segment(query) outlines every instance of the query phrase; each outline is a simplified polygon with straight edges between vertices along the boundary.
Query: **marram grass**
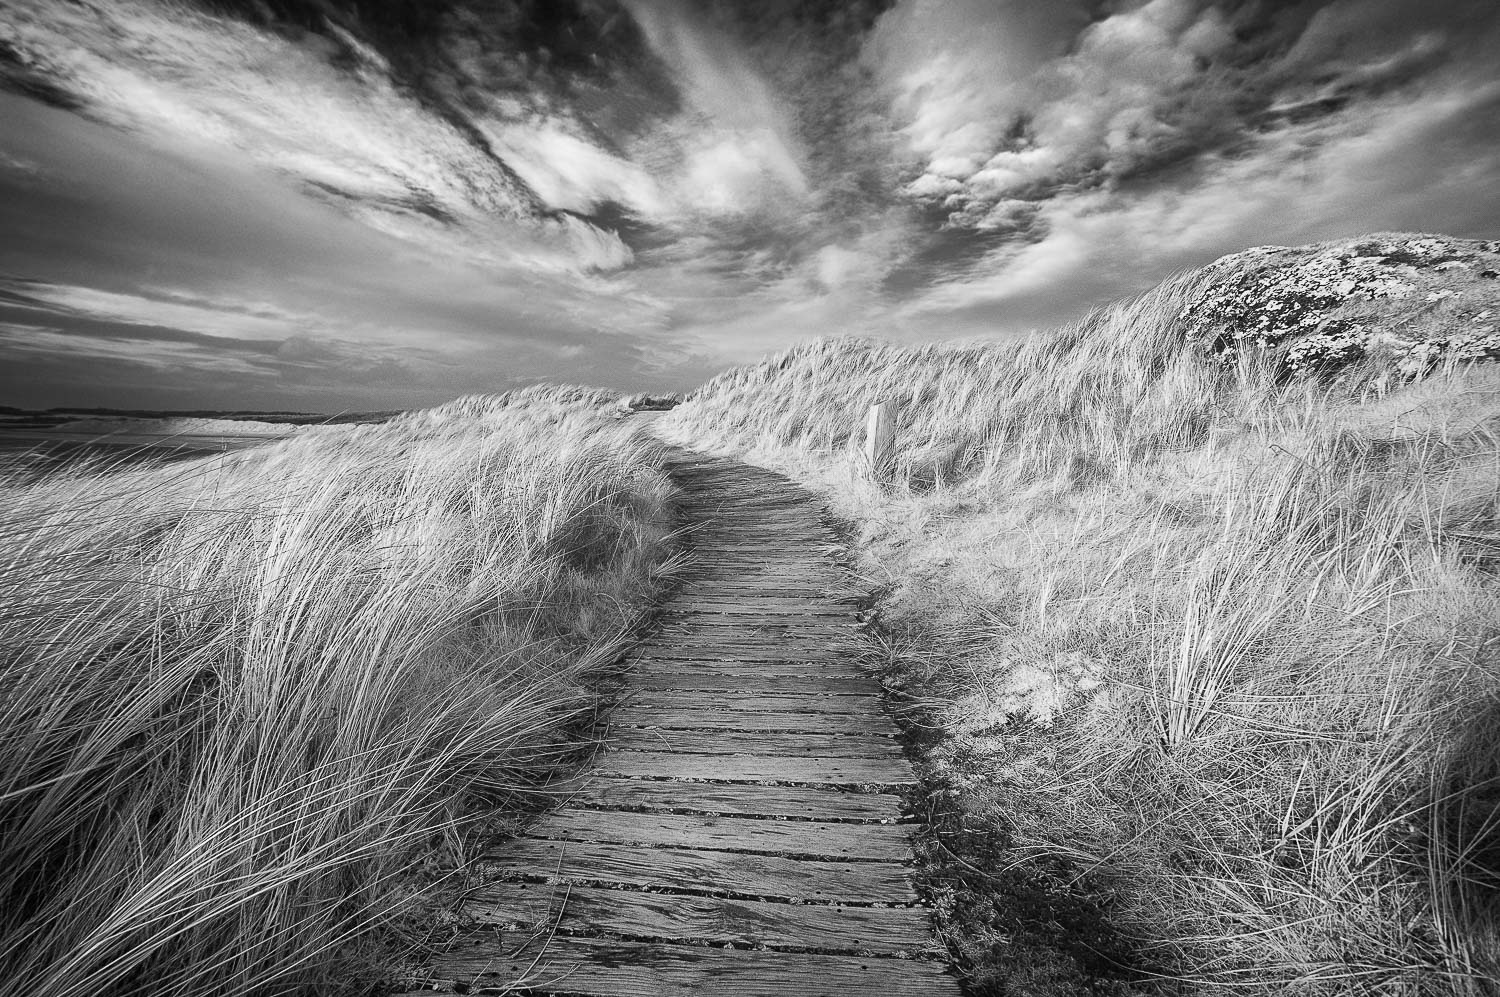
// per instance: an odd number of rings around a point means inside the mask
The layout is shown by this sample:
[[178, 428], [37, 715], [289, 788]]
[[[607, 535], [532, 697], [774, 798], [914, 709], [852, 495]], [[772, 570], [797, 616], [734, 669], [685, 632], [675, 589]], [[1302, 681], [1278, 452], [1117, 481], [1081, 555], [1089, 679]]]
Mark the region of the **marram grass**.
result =
[[666, 551], [670, 489], [653, 446], [616, 429], [582, 393], [536, 392], [464, 401], [378, 426], [336, 427], [220, 459], [104, 472], [65, 472], [0, 488], [0, 991], [33, 995], [331, 993], [368, 987], [387, 967], [362, 940], [401, 912], [477, 805], [507, 806], [545, 784], [569, 755], [568, 726], [595, 706], [583, 680], [618, 644], [645, 600]]

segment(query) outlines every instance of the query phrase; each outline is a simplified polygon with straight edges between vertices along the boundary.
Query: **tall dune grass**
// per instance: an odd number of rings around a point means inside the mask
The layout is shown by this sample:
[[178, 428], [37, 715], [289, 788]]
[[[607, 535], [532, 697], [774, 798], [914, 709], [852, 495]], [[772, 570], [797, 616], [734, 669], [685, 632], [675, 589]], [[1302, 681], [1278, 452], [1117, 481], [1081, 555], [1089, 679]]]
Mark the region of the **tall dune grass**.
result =
[[573, 751], [568, 728], [595, 708], [588, 679], [630, 628], [667, 553], [671, 489], [652, 446], [613, 427], [586, 392], [536, 391], [466, 400], [376, 426], [340, 426], [220, 459], [125, 469], [77, 469], [0, 485], [0, 993], [33, 995], [330, 993], [360, 990], [386, 968], [364, 942], [455, 856], [466, 820], [483, 804], [512, 809], [547, 782]]
[[[1495, 573], [1500, 514], [1500, 376], [1487, 368], [1449, 368], [1394, 388], [1375, 369], [1349, 371], [1340, 384], [1280, 380], [1251, 352], [1227, 368], [1188, 341], [1179, 318], [1210, 276], [1196, 272], [1027, 342], [908, 347], [849, 340], [812, 343], [710, 382], [660, 423], [669, 438], [746, 453], [820, 487], [859, 526], [870, 580], [883, 586], [891, 682], [925, 698], [924, 772], [936, 825], [930, 888], [947, 941], [980, 993], [1485, 994], [1500, 982], [1500, 588]], [[900, 403], [892, 468], [878, 480], [860, 453], [864, 408], [878, 400]]]

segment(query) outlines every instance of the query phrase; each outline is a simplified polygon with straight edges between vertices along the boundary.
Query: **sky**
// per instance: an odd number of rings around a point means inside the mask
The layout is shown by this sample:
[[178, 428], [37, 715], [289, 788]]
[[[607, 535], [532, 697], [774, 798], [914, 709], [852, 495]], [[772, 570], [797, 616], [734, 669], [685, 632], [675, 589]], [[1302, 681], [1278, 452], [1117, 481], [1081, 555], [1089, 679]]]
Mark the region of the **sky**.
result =
[[871, 335], [905, 342], [1026, 335], [1250, 245], [1291, 245], [1390, 230], [1500, 237], [1500, 14], [1493, 0], [124, 0], [0, 0], [0, 406], [339, 411], [411, 407], [548, 380], [641, 391], [691, 388], [716, 372], [820, 335]]

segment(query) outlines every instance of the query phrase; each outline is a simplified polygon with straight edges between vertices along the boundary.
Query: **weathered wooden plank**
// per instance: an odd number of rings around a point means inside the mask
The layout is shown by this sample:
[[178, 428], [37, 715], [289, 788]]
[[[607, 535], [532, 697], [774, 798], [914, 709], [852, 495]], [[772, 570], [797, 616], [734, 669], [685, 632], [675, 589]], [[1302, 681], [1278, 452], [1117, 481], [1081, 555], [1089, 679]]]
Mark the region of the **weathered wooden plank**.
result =
[[[844, 627], [851, 627], [859, 623], [853, 606], [836, 607], [825, 612], [813, 612], [803, 609], [779, 609], [757, 606], [752, 597], [745, 597], [740, 606], [733, 609], [667, 609], [656, 616], [664, 624], [677, 624], [681, 622], [699, 622], [724, 625], [736, 624], [755, 625], [763, 621], [788, 627], [793, 624], [808, 627], [835, 627], [834, 621], [844, 621]], [[725, 604], [733, 604], [729, 599]]]
[[816, 628], [805, 625], [778, 628], [772, 618], [765, 618], [766, 626], [735, 627], [714, 625], [711, 620], [701, 624], [688, 625], [681, 623], [664, 625], [647, 640], [642, 642], [642, 646], [658, 644], [670, 647], [708, 644], [729, 647], [741, 646], [754, 649], [785, 646], [807, 651], [820, 651], [845, 654], [856, 653], [861, 647], [859, 630], [834, 618]]
[[790, 664], [832, 664], [844, 669], [858, 668], [841, 649], [833, 647], [806, 647], [798, 645], [786, 646], [789, 642], [770, 642], [766, 645], [757, 647], [729, 646], [722, 643], [696, 643], [692, 646], [684, 646], [677, 642], [658, 642], [654, 640], [638, 644], [635, 653], [639, 660], [755, 662]]
[[719, 553], [711, 553], [706, 555], [684, 575], [684, 579], [708, 583], [728, 583], [765, 590], [780, 584], [791, 584], [801, 588], [830, 586], [847, 577], [834, 564], [825, 564], [820, 567], [779, 561], [741, 561]]
[[822, 548], [835, 546], [828, 537], [823, 543], [798, 544], [793, 547], [779, 549], [773, 544], [763, 542], [758, 537], [746, 541], [718, 539], [708, 543], [695, 544], [695, 548], [701, 551], [710, 551], [716, 555], [727, 554], [740, 555], [747, 559], [771, 561], [782, 563], [812, 562], [826, 564], [830, 563], [833, 553]]
[[745, 600], [760, 606], [771, 604], [782, 606], [789, 610], [810, 609], [820, 612], [841, 608], [837, 601], [864, 594], [847, 588], [825, 588], [812, 581], [805, 582], [784, 576], [779, 582], [768, 579], [716, 579], [700, 580], [690, 575], [681, 579], [677, 588], [673, 590], [674, 600], [663, 607], [668, 610], [678, 608], [678, 604], [701, 600], [717, 602], [724, 601]]
[[774, 495], [777, 488], [796, 495], [795, 487], [783, 479], [778, 481], [771, 472], [758, 468], [751, 468], [747, 465], [727, 464], [716, 467], [694, 468], [691, 474], [684, 477], [681, 487], [690, 494], [695, 488], [708, 497], [704, 501], [726, 499], [737, 502], [745, 498]]
[[681, 636], [693, 639], [734, 640], [741, 636], [773, 636], [779, 639], [794, 638], [807, 641], [847, 638], [855, 633], [855, 621], [851, 613], [845, 623], [840, 617], [826, 617], [817, 622], [807, 619], [789, 619], [768, 614], [738, 613], [733, 615], [725, 614], [697, 614], [687, 617], [662, 617], [659, 622], [658, 639], [665, 641]]
[[747, 944], [847, 952], [858, 951], [892, 954], [934, 951], [927, 910], [920, 907], [859, 907], [772, 903], [723, 897], [706, 897], [515, 882], [490, 884], [465, 900], [462, 914], [477, 924], [524, 929], [548, 929], [557, 924], [570, 934], [614, 934], [639, 939]]
[[663, 623], [651, 639], [652, 643], [683, 647], [704, 645], [758, 649], [767, 647], [817, 649], [855, 653], [858, 632], [849, 626], [835, 623], [816, 628], [805, 625], [779, 626], [773, 621], [767, 620], [758, 625], [717, 625], [713, 622]]
[[880, 733], [898, 735], [899, 729], [884, 714], [786, 713], [723, 711], [705, 703], [694, 708], [671, 709], [656, 707], [640, 707], [630, 704], [619, 707], [611, 715], [611, 724], [619, 726], [654, 727], [679, 729], [798, 732], [840, 734]]
[[858, 651], [859, 631], [854, 628], [852, 615], [846, 625], [833, 616], [825, 616], [823, 624], [809, 624], [780, 622], [768, 616], [757, 618], [733, 618], [715, 619], [710, 616], [694, 616], [694, 618], [662, 622], [651, 638], [651, 643], [715, 643], [728, 646], [742, 645], [761, 646], [768, 642], [774, 645], [842, 652], [848, 654]]
[[[826, 569], [833, 567], [837, 563], [828, 556], [828, 551], [835, 548], [835, 544], [824, 538], [811, 543], [803, 542], [778, 546], [771, 543], [743, 543], [741, 537], [709, 533], [701, 533], [694, 536], [685, 537], [685, 543], [689, 550], [700, 554], [704, 552], [727, 553], [742, 559], [772, 559], [805, 563]], [[736, 525], [726, 527], [736, 534], [749, 533], [757, 529], [754, 525]]]
[[684, 795], [682, 784], [647, 780], [612, 779], [595, 776], [584, 778], [571, 800], [582, 806], [616, 809], [636, 809], [660, 812], [685, 812], [762, 817], [779, 817], [803, 820], [896, 822], [904, 817], [900, 800], [896, 795], [826, 788], [703, 783], [691, 784], [691, 795]]
[[776, 510], [743, 511], [737, 510], [718, 512], [709, 528], [694, 533], [691, 538], [695, 543], [714, 542], [745, 545], [750, 537], [752, 541], [766, 538], [791, 540], [806, 544], [814, 549], [838, 544], [836, 534], [812, 517], [798, 517], [784, 520]]
[[633, 688], [651, 690], [697, 690], [709, 692], [726, 691], [754, 691], [778, 694], [812, 693], [846, 695], [879, 696], [884, 688], [873, 678], [844, 678], [776, 675], [729, 675], [698, 672], [680, 673], [637, 670], [630, 673], [629, 678]]
[[846, 862], [730, 852], [555, 841], [526, 838], [507, 841], [477, 863], [479, 875], [501, 879], [545, 879], [549, 881], [623, 885], [738, 895], [753, 898], [780, 898], [822, 903], [907, 903], [917, 901], [905, 866], [891, 862]]
[[860, 649], [854, 638], [829, 635], [814, 638], [795, 633], [778, 634], [773, 631], [766, 631], [703, 627], [688, 631], [674, 627], [669, 633], [665, 628], [638, 646], [640, 656], [668, 656], [679, 659], [692, 656], [703, 658], [817, 661], [855, 657]]
[[740, 517], [774, 521], [787, 526], [795, 525], [813, 529], [828, 529], [824, 508], [816, 501], [796, 501], [783, 504], [777, 496], [758, 495], [750, 492], [742, 491], [727, 502], [694, 498], [687, 506], [702, 511], [707, 515], [696, 524], [706, 529], [713, 529], [725, 518]]
[[673, 621], [684, 618], [753, 616], [806, 622], [813, 625], [827, 625], [836, 621], [852, 625], [857, 622], [856, 607], [852, 604], [817, 603], [809, 600], [804, 602], [783, 602], [745, 595], [714, 601], [701, 600], [693, 597], [683, 597], [669, 604], [668, 608], [659, 615], [663, 621]]
[[691, 551], [699, 563], [716, 568], [726, 564], [762, 564], [792, 567], [805, 567], [815, 572], [822, 571], [833, 574], [839, 564], [832, 556], [817, 549], [810, 550], [800, 544], [779, 550], [771, 544], [733, 544], [703, 541], [695, 538], [689, 541]]
[[711, 529], [718, 525], [720, 516], [742, 516], [773, 517], [784, 511], [788, 522], [820, 528], [826, 524], [826, 509], [817, 502], [798, 502], [785, 506], [778, 505], [776, 495], [768, 494], [764, 487], [745, 487], [741, 485], [730, 485], [718, 492], [690, 494], [683, 508], [700, 514], [695, 525], [701, 524], [705, 529]]
[[698, 651], [705, 657], [731, 657], [744, 655], [773, 656], [782, 659], [801, 656], [811, 660], [832, 657], [849, 657], [857, 654], [860, 649], [854, 635], [845, 636], [830, 634], [818, 636], [810, 636], [795, 632], [779, 634], [771, 630], [754, 630], [727, 628], [698, 627], [691, 630], [680, 628], [662, 629], [638, 647], [643, 654], [661, 652], [677, 657]]
[[691, 577], [708, 578], [718, 577], [737, 578], [758, 570], [800, 586], [816, 585], [826, 581], [830, 583], [847, 582], [847, 576], [842, 574], [836, 561], [819, 555], [791, 555], [780, 557], [767, 554], [756, 554], [716, 550], [711, 548], [693, 548], [694, 561], [690, 573]]
[[669, 658], [645, 655], [629, 659], [632, 665], [652, 672], [666, 674], [713, 674], [727, 676], [771, 676], [775, 675], [792, 676], [858, 678], [869, 674], [855, 661], [835, 656], [822, 660], [770, 660], [762, 658], [706, 658], [702, 656], [688, 656]]
[[[840, 575], [828, 584], [795, 577], [785, 577], [772, 582], [743, 583], [733, 579], [717, 579], [705, 582], [693, 577], [693, 572], [689, 571], [681, 578], [679, 591], [685, 596], [694, 596], [702, 592], [706, 594], [726, 593], [731, 594], [748, 590], [770, 597], [780, 596], [792, 600], [799, 600], [811, 597], [854, 594], [863, 591], [850, 583], [848, 575]], [[831, 574], [838, 574], [833, 572], [821, 572]]]
[[798, 588], [832, 588], [847, 580], [847, 576], [838, 572], [834, 569], [789, 571], [785, 567], [733, 565], [724, 566], [699, 564], [684, 576], [684, 580], [705, 584], [722, 583], [754, 588], [769, 592], [783, 585], [792, 585]]
[[[718, 585], [732, 585], [772, 593], [784, 586], [793, 586], [797, 589], [817, 589], [816, 595], [823, 595], [825, 590], [847, 581], [847, 576], [835, 565], [829, 562], [818, 567], [786, 563], [778, 561], [742, 562], [719, 553], [704, 553], [681, 575], [682, 581]], [[807, 596], [789, 594], [788, 599], [801, 600]]]
[[723, 626], [768, 624], [786, 627], [803, 626], [821, 629], [842, 627], [846, 629], [858, 625], [857, 616], [853, 607], [839, 607], [819, 612], [807, 607], [784, 607], [761, 605], [747, 597], [736, 601], [727, 600], [714, 608], [707, 609], [673, 604], [657, 618], [664, 624], [702, 623]]
[[637, 751], [605, 751], [594, 759], [591, 770], [600, 774], [625, 777], [752, 782], [772, 782], [819, 785], [910, 785], [916, 782], [911, 767], [903, 758], [765, 757], [742, 755], [716, 755]]
[[821, 516], [809, 509], [802, 515], [784, 519], [773, 506], [743, 507], [737, 506], [715, 509], [702, 509], [697, 511], [702, 528], [687, 538], [689, 542], [713, 542], [748, 545], [761, 536], [762, 529], [770, 534], [795, 537], [811, 551], [839, 542], [837, 535]]
[[784, 576], [778, 579], [743, 580], [730, 578], [700, 579], [690, 572], [680, 578], [674, 593], [681, 600], [707, 599], [714, 600], [749, 597], [767, 601], [780, 601], [793, 605], [812, 604], [820, 600], [843, 598], [866, 594], [847, 584], [847, 576], [831, 586], [815, 580]]
[[705, 629], [689, 632], [677, 629], [669, 635], [663, 632], [642, 643], [641, 648], [659, 647], [674, 650], [686, 650], [699, 648], [754, 651], [783, 650], [793, 653], [851, 654], [861, 649], [855, 632], [849, 631], [820, 635], [780, 634], [747, 630], [733, 631], [720, 628], [718, 632], [712, 633]]
[[[791, 563], [804, 563], [825, 568], [833, 566], [835, 562], [828, 556], [828, 550], [834, 546], [825, 539], [813, 542], [798, 542], [779, 546], [772, 543], [751, 542], [746, 544], [739, 536], [701, 534], [685, 538], [689, 549], [700, 555], [705, 552], [731, 555], [740, 559], [774, 560]], [[754, 531], [755, 526], [743, 525], [730, 527], [736, 535]]]
[[637, 709], [657, 708], [668, 710], [688, 709], [710, 705], [716, 710], [734, 712], [773, 713], [805, 713], [879, 715], [879, 703], [873, 699], [829, 694], [778, 695], [753, 692], [723, 692], [710, 698], [694, 691], [639, 690], [628, 702]]
[[688, 815], [574, 809], [548, 816], [529, 831], [528, 838], [711, 850], [724, 850], [844, 860], [908, 861], [912, 857], [907, 825], [837, 823]]
[[[692, 502], [704, 507], [756, 508], [762, 506], [771, 509], [786, 508], [800, 515], [820, 515], [824, 506], [820, 497], [800, 490], [784, 480], [775, 484], [763, 481], [751, 482], [734, 479], [719, 480], [708, 477], [697, 491], [684, 490]], [[725, 488], [732, 489], [731, 501], [725, 501]], [[699, 472], [695, 471], [692, 476], [697, 479]]]
[[[859, 586], [849, 580], [849, 574], [839, 571], [832, 565], [824, 565], [817, 573], [816, 579], [803, 579], [799, 577], [784, 577], [779, 584], [785, 592], [809, 592], [814, 595], [822, 595], [828, 592], [859, 592]], [[712, 568], [712, 560], [701, 558], [680, 576], [683, 584], [702, 583], [697, 577]], [[724, 591], [732, 591], [737, 588], [745, 588], [745, 583], [731, 577], [725, 579], [708, 579], [715, 586], [724, 586]]]
[[[766, 556], [780, 556], [797, 550], [800, 556], [824, 556], [830, 549], [838, 549], [838, 540], [826, 531], [781, 528], [774, 520], [764, 518], [732, 517], [717, 521], [718, 530], [690, 538], [689, 542], [698, 550], [730, 550], [738, 552], [758, 551]], [[744, 539], [747, 535], [754, 538], [753, 543], [746, 543]]]
[[633, 727], [610, 728], [607, 740], [611, 751], [667, 751], [698, 754], [745, 754], [772, 757], [903, 757], [901, 744], [896, 738], [865, 733], [842, 735], [820, 733], [745, 733], [729, 731], [689, 731], [670, 729]]
[[830, 562], [810, 563], [760, 559], [744, 559], [720, 552], [699, 553], [699, 560], [685, 574], [686, 578], [707, 582], [723, 581], [741, 584], [768, 587], [777, 583], [791, 583], [801, 587], [820, 587], [833, 584], [840, 580], [840, 570]]
[[437, 958], [434, 968], [436, 980], [466, 983], [471, 993], [514, 989], [520, 981], [528, 993], [624, 997], [862, 997], [884, 995], [957, 997], [961, 990], [942, 961], [871, 956], [763, 951], [555, 936], [547, 940], [532, 940], [524, 947], [502, 954], [491, 941], [457, 948]]

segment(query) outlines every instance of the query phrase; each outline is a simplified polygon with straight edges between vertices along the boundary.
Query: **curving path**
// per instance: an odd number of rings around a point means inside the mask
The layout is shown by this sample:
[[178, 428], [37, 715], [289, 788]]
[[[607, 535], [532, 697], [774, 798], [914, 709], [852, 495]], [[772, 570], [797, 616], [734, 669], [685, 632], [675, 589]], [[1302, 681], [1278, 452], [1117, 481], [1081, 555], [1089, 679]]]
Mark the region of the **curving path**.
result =
[[483, 863], [489, 881], [466, 902], [465, 918], [483, 928], [437, 962], [433, 986], [462, 993], [502, 990], [522, 978], [527, 993], [610, 995], [954, 995], [960, 992], [909, 881], [911, 850], [898, 791], [915, 780], [880, 701], [881, 688], [857, 663], [849, 578], [826, 554], [835, 541], [816, 498], [773, 472], [697, 455], [682, 455], [674, 468], [694, 530], [694, 563], [654, 634], [632, 652], [626, 697], [614, 711], [592, 773], [568, 804]]

